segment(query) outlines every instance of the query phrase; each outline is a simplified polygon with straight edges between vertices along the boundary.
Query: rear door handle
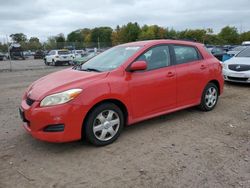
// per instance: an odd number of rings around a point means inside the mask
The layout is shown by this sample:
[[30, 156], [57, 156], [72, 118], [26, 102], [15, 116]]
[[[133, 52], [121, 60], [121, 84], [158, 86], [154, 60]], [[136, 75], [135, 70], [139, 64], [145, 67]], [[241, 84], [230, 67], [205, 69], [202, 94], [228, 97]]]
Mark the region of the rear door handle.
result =
[[207, 66], [203, 65], [201, 65], [200, 69], [203, 70], [207, 68]]
[[166, 76], [167, 77], [174, 77], [175, 74], [172, 72], [168, 72]]

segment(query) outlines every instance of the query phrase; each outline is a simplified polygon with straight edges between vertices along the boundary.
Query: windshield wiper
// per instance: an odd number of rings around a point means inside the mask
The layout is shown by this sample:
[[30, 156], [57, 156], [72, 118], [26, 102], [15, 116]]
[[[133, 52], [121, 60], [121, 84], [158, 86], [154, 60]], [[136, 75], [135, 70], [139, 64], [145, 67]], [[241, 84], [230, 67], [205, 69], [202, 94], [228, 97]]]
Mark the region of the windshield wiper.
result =
[[102, 72], [100, 70], [93, 68], [86, 68], [84, 69], [80, 69], [83, 71], [93, 72], [91, 71], [95, 72]]

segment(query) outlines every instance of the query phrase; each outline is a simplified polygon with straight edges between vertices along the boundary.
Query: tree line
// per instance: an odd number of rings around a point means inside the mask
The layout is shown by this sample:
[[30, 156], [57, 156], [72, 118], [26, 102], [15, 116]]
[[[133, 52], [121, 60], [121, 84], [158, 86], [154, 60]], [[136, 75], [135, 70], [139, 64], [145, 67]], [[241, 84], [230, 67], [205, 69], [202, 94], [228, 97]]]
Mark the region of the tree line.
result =
[[[130, 23], [120, 26], [118, 25], [114, 30], [110, 27], [97, 27], [92, 29], [88, 28], [79, 29], [75, 31], [70, 32], [66, 37], [61, 33], [55, 36], [49, 37], [46, 42], [42, 42], [36, 37], [32, 37], [28, 39], [26, 35], [22, 33], [17, 33], [9, 35], [13, 42], [20, 43], [24, 50], [35, 50], [44, 49], [49, 50], [59, 48], [66, 48], [81, 49], [87, 47], [99, 47], [103, 48], [112, 46], [124, 43], [142, 40], [163, 39], [175, 39], [190, 40], [200, 42], [205, 44], [220, 45], [235, 45], [240, 44], [244, 41], [250, 41], [250, 31], [239, 33], [236, 27], [228, 26], [224, 26], [219, 33], [215, 34], [212, 28], [204, 29], [189, 29], [178, 31], [172, 28], [167, 28], [156, 25], [145, 25], [141, 26], [137, 23]], [[5, 51], [2, 49], [6, 49], [6, 44], [0, 44], [0, 51]]]

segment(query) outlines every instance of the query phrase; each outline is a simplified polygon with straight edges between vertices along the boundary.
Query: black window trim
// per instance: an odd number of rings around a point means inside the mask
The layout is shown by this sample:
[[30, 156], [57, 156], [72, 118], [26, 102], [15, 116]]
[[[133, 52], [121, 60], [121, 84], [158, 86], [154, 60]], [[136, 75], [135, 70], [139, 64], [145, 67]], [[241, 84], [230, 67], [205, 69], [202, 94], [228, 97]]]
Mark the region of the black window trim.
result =
[[[172, 49], [172, 55], [174, 60], [173, 61], [174, 65], [180, 65], [189, 63], [196, 62], [202, 60], [204, 60], [204, 58], [201, 53], [199, 49], [194, 45], [182, 44], [170, 44]], [[200, 58], [194, 61], [188, 61], [184, 63], [180, 64], [177, 63], [176, 56], [174, 49], [174, 46], [182, 46], [191, 47], [195, 49], [199, 57]]]

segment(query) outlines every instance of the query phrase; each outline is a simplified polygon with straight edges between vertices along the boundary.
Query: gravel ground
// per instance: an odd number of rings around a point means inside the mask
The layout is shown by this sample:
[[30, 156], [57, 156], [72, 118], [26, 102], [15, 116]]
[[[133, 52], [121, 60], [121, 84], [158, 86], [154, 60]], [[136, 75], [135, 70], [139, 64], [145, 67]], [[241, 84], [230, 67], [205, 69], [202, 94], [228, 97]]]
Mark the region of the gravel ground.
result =
[[36, 70], [28, 70], [26, 65], [15, 69], [27, 71], [0, 72], [0, 187], [87, 187], [193, 187], [242, 187], [249, 188], [250, 182], [250, 85], [226, 84], [224, 93], [221, 97], [217, 106], [213, 111], [205, 113], [193, 108], [166, 115], [136, 124], [126, 128], [118, 140], [113, 144], [103, 147], [95, 147], [79, 141], [71, 143], [55, 144], [38, 141], [26, 133], [22, 126], [17, 111], [24, 91], [30, 83], [43, 76], [66, 67], [48, 68], [44, 69], [42, 62], [38, 60]]
[[8, 60], [0, 61], [0, 73], [3, 72], [15, 71], [28, 70], [33, 70], [50, 69], [55, 67], [47, 66], [45, 65], [43, 60], [41, 59], [37, 59], [29, 58], [25, 60], [12, 60], [11, 62]]

